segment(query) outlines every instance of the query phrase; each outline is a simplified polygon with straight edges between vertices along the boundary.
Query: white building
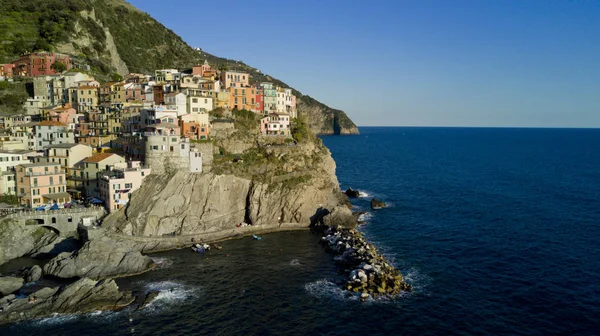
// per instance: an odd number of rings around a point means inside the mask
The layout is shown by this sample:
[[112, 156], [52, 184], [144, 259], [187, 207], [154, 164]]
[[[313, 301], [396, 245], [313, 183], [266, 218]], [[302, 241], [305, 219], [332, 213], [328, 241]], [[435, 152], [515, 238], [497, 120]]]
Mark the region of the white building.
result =
[[54, 121], [42, 121], [33, 126], [34, 143], [35, 150], [42, 150], [51, 145], [58, 144], [75, 144], [74, 132], [70, 131], [67, 125]]
[[0, 150], [0, 195], [16, 195], [16, 186], [15, 173], [14, 169], [16, 165], [30, 163], [29, 156], [33, 155], [36, 153], [29, 150]]
[[213, 110], [213, 98], [205, 96], [187, 96], [187, 113], [198, 112], [208, 112]]
[[169, 93], [164, 95], [165, 103], [169, 109], [176, 110], [178, 116], [182, 116], [190, 112], [187, 111], [187, 96], [182, 93]]

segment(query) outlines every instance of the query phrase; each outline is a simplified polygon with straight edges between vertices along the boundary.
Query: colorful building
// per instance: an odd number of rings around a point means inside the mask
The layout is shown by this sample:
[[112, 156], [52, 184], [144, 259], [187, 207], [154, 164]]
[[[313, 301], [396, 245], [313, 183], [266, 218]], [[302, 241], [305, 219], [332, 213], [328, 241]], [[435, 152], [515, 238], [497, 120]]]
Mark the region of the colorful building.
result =
[[128, 162], [127, 167], [116, 167], [112, 170], [105, 172], [99, 182], [100, 197], [104, 202], [106, 210], [110, 213], [118, 210], [126, 205], [129, 201], [133, 192], [141, 187], [143, 181], [151, 172], [151, 168], [143, 167], [139, 161]]
[[66, 191], [66, 178], [65, 171], [61, 168], [59, 163], [30, 163], [16, 166], [17, 195], [21, 204], [31, 208], [39, 207], [40, 205], [63, 204], [71, 201], [71, 196]]
[[0, 80], [10, 79], [13, 78], [13, 73], [15, 66], [14, 64], [0, 64]]
[[249, 86], [249, 74], [243, 72], [231, 71], [222, 71], [220, 79], [222, 85], [225, 90], [231, 87], [242, 87]]
[[53, 75], [57, 73], [51, 66], [57, 61], [66, 65], [67, 70], [71, 68], [70, 56], [64, 54], [42, 51], [44, 52], [39, 52], [23, 55], [16, 61], [12, 62], [15, 66], [13, 73], [22, 76], [26, 76], [30, 77], [39, 76]]
[[231, 87], [228, 89], [229, 93], [229, 106], [234, 109], [243, 110], [254, 110], [256, 102], [256, 88], [252, 87]]
[[179, 124], [181, 131], [181, 136], [193, 140], [204, 140], [208, 139], [209, 131], [209, 119], [208, 113], [198, 113], [194, 112], [189, 114], [185, 115], [179, 117]]

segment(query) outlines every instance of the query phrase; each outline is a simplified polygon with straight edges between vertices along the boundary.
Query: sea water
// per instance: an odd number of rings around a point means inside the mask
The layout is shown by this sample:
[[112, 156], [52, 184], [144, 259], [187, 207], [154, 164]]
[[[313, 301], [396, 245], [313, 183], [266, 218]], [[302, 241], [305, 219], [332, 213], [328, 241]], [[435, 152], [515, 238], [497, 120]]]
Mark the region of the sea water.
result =
[[[151, 255], [162, 266], [140, 276], [117, 280], [120, 286], [141, 295], [153, 290], [163, 291], [149, 306], [141, 310], [126, 309], [121, 312], [60, 316], [2, 327], [0, 334], [97, 335], [227, 335], [250, 334], [305, 335], [392, 334], [415, 335], [595, 335], [600, 334], [600, 130], [413, 128], [360, 128], [361, 136], [323, 137], [337, 164], [337, 174], [341, 188], [351, 187], [361, 191], [361, 196], [353, 201], [356, 211], [363, 211], [361, 230], [377, 248], [401, 270], [415, 291], [389, 299], [370, 300], [364, 303], [338, 286], [345, 276], [318, 243], [319, 235], [306, 232], [294, 232], [265, 235], [260, 242], [249, 238], [224, 242], [223, 250], [200, 254], [185, 249]], [[373, 196], [389, 204], [389, 208], [371, 211], [368, 203]]]

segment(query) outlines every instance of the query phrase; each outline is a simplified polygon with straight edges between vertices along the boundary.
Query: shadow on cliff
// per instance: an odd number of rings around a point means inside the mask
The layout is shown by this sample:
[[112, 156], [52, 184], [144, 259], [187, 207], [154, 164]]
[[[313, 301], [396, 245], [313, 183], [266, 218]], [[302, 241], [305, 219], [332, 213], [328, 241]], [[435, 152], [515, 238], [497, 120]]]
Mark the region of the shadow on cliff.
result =
[[35, 259], [49, 259], [54, 257], [58, 255], [63, 252], [72, 252], [78, 250], [82, 246], [81, 242], [77, 239], [73, 237], [69, 237], [57, 243], [48, 251], [39, 252], [32, 255]]
[[327, 208], [319, 207], [316, 211], [314, 215], [310, 217], [310, 228], [316, 228], [314, 229], [320, 228], [325, 228], [324, 217], [330, 214], [330, 212]]

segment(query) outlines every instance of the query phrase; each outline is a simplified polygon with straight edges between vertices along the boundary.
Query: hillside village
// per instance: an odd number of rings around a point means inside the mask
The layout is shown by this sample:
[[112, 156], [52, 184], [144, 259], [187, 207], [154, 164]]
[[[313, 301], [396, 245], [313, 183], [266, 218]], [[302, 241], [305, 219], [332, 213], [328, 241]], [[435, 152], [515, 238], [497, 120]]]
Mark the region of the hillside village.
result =
[[140, 188], [145, 178], [151, 174], [159, 174], [165, 170], [165, 162], [174, 163], [178, 169], [185, 169], [192, 173], [203, 173], [203, 157], [213, 155], [213, 149], [203, 145], [211, 142], [211, 135], [217, 130], [235, 128], [232, 113], [252, 113], [256, 129], [261, 137], [286, 138], [291, 142], [292, 122], [297, 117], [296, 100], [291, 89], [278, 87], [268, 82], [252, 83], [250, 74], [223, 68], [216, 69], [206, 62], [185, 70], [171, 69], [158, 69], [152, 74], [129, 74], [114, 81], [102, 83], [87, 73], [85, 64], [80, 64], [68, 55], [50, 52], [37, 52], [23, 55], [10, 64], [0, 64], [0, 82], [25, 86], [29, 96], [20, 112], [0, 115], [0, 196], [3, 202], [33, 209], [44, 210], [70, 207], [75, 203], [102, 204], [108, 212], [116, 211], [127, 204], [132, 192]]

